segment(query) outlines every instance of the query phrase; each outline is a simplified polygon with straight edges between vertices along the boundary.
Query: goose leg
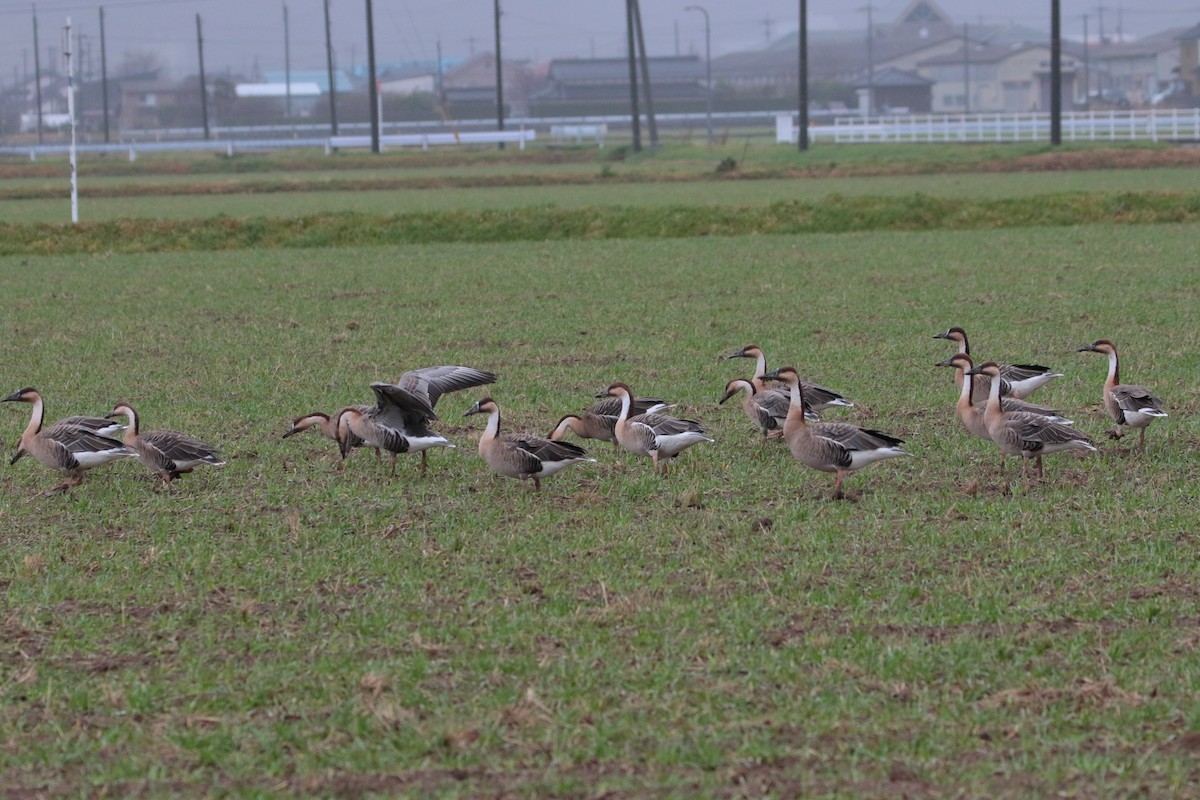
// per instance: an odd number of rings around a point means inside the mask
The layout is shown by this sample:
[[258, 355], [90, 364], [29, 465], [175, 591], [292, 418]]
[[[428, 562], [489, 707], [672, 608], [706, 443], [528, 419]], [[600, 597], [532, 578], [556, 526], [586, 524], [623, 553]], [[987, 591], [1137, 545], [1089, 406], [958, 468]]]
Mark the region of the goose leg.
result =
[[659, 451], [655, 450], [651, 452], [653, 470], [656, 474], [661, 472], [660, 471], [658, 455], [658, 452]]
[[1139, 429], [1140, 436], [1139, 441], [1139, 446], [1141, 450], [1145, 451], [1145, 442], [1144, 438], [1146, 429], [1144, 427]]
[[1037, 476], [1040, 483], [1043, 479], [1043, 470], [1042, 459], [1041, 455], [1037, 455], [1036, 460]]
[[420, 475], [423, 476], [426, 474], [427, 464], [427, 455], [426, 451], [421, 451], [421, 458]]
[[61, 484], [53, 488], [42, 493], [45, 496], [66, 492], [70, 488], [80, 485], [83, 480], [83, 475], [81, 470], [76, 472], [70, 473], [68, 479]]
[[534, 476], [532, 479], [535, 491], [539, 492], [541, 491], [540, 480], [538, 477]]
[[377, 461], [381, 461], [382, 458], [380, 448], [376, 447], [374, 450], [376, 457]]
[[839, 500], [844, 499], [844, 493], [842, 487], [843, 479], [846, 473], [839, 468], [836, 472], [834, 491], [833, 498]]
[[397, 456], [394, 452], [391, 455], [391, 476], [394, 477], [396, 476], [396, 472]]

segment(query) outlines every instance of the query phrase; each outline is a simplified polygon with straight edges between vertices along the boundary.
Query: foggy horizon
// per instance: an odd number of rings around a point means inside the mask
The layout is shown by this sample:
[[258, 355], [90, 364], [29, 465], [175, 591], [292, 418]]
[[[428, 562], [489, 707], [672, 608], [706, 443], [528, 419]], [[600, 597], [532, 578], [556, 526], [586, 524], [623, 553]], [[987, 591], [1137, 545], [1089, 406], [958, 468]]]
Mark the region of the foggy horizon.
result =
[[[198, 72], [196, 14], [201, 15], [206, 73], [250, 77], [257, 71], [281, 71], [285, 68], [283, 8], [287, 6], [291, 70], [326, 69], [323, 1], [317, 0], [278, 2], [219, 0], [111, 0], [101, 3], [66, 0], [31, 5], [25, 0], [0, 0], [0, 85], [12, 85], [15, 79], [33, 74], [33, 10], [37, 15], [41, 69], [62, 72], [62, 28], [70, 15], [75, 32], [84, 36], [76, 74], [100, 75], [99, 8], [104, 7], [108, 74], [117, 76], [127, 55], [156, 54], [172, 79]], [[652, 56], [705, 55], [704, 15], [684, 7], [695, 4], [708, 10], [711, 22], [712, 56], [759, 48], [797, 30], [798, 3], [793, 0], [749, 0], [739, 3], [640, 0], [648, 53]], [[557, 58], [624, 57], [626, 40], [624, 3], [567, 3], [548, 0], [504, 0], [501, 4], [501, 49], [505, 59], [541, 63]], [[436, 3], [407, 0], [373, 0], [377, 63], [434, 62], [440, 48], [443, 59], [467, 59], [473, 54], [494, 52], [494, 21], [492, 0], [448, 0]], [[1121, 34], [1127, 39], [1200, 23], [1200, 2], [1142, 0], [1136, 7], [1062, 2], [1062, 37], [1081, 41], [1086, 13], [1090, 40]], [[934, 0], [960, 26], [1013, 24], [1049, 32], [1049, 4], [1043, 0], [1011, 0], [1004, 14], [994, 14], [995, 5], [981, 0]], [[366, 61], [365, 2], [329, 1], [336, 67], [347, 70]], [[837, 3], [808, 0], [809, 32], [839, 30], [867, 32], [867, 14]], [[883, 0], [873, 8], [874, 23], [891, 23], [912, 0]], [[46, 63], [53, 48], [56, 64]]]

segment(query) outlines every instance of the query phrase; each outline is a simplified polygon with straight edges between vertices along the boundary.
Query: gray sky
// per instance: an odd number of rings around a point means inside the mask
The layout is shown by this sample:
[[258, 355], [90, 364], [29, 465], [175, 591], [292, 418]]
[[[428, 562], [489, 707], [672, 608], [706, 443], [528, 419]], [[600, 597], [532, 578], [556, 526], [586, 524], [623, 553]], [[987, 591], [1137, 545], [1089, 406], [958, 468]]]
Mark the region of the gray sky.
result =
[[[213, 75], [226, 69], [245, 74], [257, 63], [262, 69], [282, 69], [284, 60], [283, 3], [279, 0], [103, 0], [110, 75], [127, 51], [154, 50], [170, 65], [176, 77], [197, 72], [196, 14], [202, 15], [206, 71]], [[505, 57], [543, 61], [558, 57], [610, 57], [624, 53], [624, 3], [619, 0], [502, 0], [502, 46]], [[434, 59], [440, 39], [443, 55], [466, 57], [472, 53], [493, 51], [493, 0], [373, 0], [378, 60]], [[1200, 23], [1200, 0], [1062, 0], [1063, 30], [1066, 38], [1081, 38], [1084, 13], [1090, 15], [1089, 30], [1095, 37], [1102, 5], [1106, 34], [1114, 34], [1119, 23], [1127, 36]], [[797, 28], [797, 0], [698, 0], [710, 12], [713, 56], [755, 47]], [[683, 8], [697, 0], [640, 0], [650, 55], [704, 53], [703, 15]], [[49, 46], [61, 53], [62, 28], [68, 15], [84, 37], [94, 72], [99, 70], [98, 3], [91, 0], [37, 0], [37, 10], [43, 69]], [[26, 68], [33, 73], [31, 0], [0, 0], [0, 83], [7, 85]], [[958, 22], [977, 23], [1011, 22], [1049, 30], [1049, 0], [940, 0], [939, 5]], [[322, 0], [288, 0], [292, 69], [325, 67]], [[330, 0], [335, 58], [339, 67], [366, 60], [364, 0]], [[808, 0], [810, 29], [866, 28], [865, 1]], [[892, 21], [910, 0], [874, 0], [876, 20]]]

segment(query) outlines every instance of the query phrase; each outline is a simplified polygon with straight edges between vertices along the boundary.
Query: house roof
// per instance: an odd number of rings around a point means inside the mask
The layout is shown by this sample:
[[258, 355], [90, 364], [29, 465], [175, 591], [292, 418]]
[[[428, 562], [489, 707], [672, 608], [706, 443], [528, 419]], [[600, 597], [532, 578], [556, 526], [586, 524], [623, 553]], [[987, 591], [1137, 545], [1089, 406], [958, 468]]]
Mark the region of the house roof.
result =
[[274, 83], [240, 83], [235, 86], [236, 97], [266, 97], [273, 98], [318, 96], [323, 93], [321, 88], [316, 82], [291, 80], [290, 86], [286, 82]]
[[[750, 78], [767, 75], [797, 74], [798, 34], [792, 33], [781, 38], [764, 50], [729, 54], [713, 60], [713, 73], [719, 78]], [[860, 34], [848, 35], [843, 31], [837, 34], [809, 38], [809, 75], [817, 79], [824, 79], [857, 75], [865, 72], [867, 63], [865, 36]], [[879, 63], [919, 53], [924, 50], [942, 45], [960, 37], [953, 35], [944, 37], [884, 39], [873, 42], [872, 54], [874, 62]]]
[[[302, 69], [292, 69], [290, 73], [290, 79], [293, 89], [299, 83], [314, 83], [318, 86], [321, 93], [328, 93], [328, 70]], [[338, 93], [347, 93], [353, 91], [353, 84], [350, 78], [344, 71], [334, 69], [334, 82]], [[283, 70], [264, 70], [263, 75], [265, 84], [285, 84], [289, 77], [287, 72]]]
[[1200, 24], [1186, 29], [1176, 37], [1178, 41], [1188, 41], [1200, 39]]
[[[495, 57], [493, 53], [479, 53], [443, 74], [442, 83], [444, 89], [456, 89], [494, 87], [496, 82]], [[511, 82], [524, 72], [524, 63], [502, 59], [503, 74], [506, 85], [511, 85]]]
[[933, 85], [935, 81], [920, 75], [915, 72], [890, 67], [874, 72], [871, 82], [863, 77], [850, 82], [851, 88], [865, 88], [870, 87], [875, 88], [924, 87]]
[[[626, 58], [605, 58], [601, 59], [557, 59], [550, 62], [549, 76], [552, 81], [563, 83], [629, 83], [629, 64]], [[646, 60], [651, 82], [690, 81], [704, 80], [704, 65], [697, 55], [672, 57], [651, 57]]]
[[147, 80], [143, 81], [120, 81], [121, 92], [137, 93], [156, 92], [171, 92], [180, 90], [181, 86], [179, 82], [175, 81], [161, 80]]
[[[1024, 42], [1019, 44], [1007, 46], [1001, 45], [985, 45], [973, 48], [969, 52], [967, 60], [971, 63], [1000, 63], [1015, 55], [1035, 49], [1050, 50], [1049, 43]], [[920, 67], [951, 64], [962, 64], [964, 60], [963, 49], [954, 52], [933, 56], [917, 63]], [[1082, 58], [1081, 47], [1073, 43], [1063, 42], [1062, 53], [1075, 58]]]
[[1164, 52], [1178, 50], [1181, 36], [1189, 29], [1180, 27], [1159, 32], [1133, 41], [1095, 47], [1090, 50], [1089, 57], [1094, 60], [1109, 60], [1144, 57], [1157, 55]]

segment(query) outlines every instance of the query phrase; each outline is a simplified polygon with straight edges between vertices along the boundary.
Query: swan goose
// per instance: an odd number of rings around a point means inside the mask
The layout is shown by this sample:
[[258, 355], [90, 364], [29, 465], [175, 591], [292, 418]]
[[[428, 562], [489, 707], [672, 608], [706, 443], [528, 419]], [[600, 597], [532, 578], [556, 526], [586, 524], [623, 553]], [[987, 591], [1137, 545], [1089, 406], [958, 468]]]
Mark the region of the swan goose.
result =
[[702, 442], [715, 442], [698, 422], [678, 418], [657, 412], [631, 416], [633, 392], [624, 382], [615, 382], [596, 397], [614, 397], [619, 399], [621, 406], [614, 429], [618, 445], [635, 454], [651, 456], [654, 472], [666, 475], [668, 462], [687, 448]]
[[345, 408], [338, 412], [333, 421], [343, 458], [349, 450], [354, 436], [366, 445], [388, 451], [391, 458], [391, 475], [395, 475], [397, 454], [408, 452], [421, 452], [420, 474], [424, 475], [427, 468], [427, 450], [434, 447], [454, 448], [456, 446], [430, 429], [427, 423], [438, 418], [427, 400], [397, 385], [377, 382], [369, 385], [376, 396], [377, 403], [364, 413], [359, 407]]
[[1120, 382], [1118, 353], [1115, 344], [1106, 339], [1101, 339], [1078, 349], [1077, 352], [1094, 352], [1108, 355], [1109, 368], [1103, 391], [1104, 405], [1117, 426], [1110, 434], [1110, 438], [1118, 439], [1124, 435], [1123, 426], [1139, 429], [1139, 446], [1145, 450], [1145, 429], [1156, 419], [1169, 416], [1162, 408], [1162, 400], [1140, 385], [1124, 384]]
[[794, 457], [807, 466], [819, 471], [835, 473], [834, 498], [843, 498], [842, 482], [847, 475], [878, 461], [912, 454], [902, 449], [903, 440], [877, 430], [865, 429], [845, 422], [825, 422], [810, 424], [805, 421], [803, 387], [795, 368], [783, 367], [765, 375], [765, 379], [782, 381], [790, 388], [790, 406], [784, 426], [784, 436]]
[[206, 465], [217, 467], [226, 465], [215, 448], [178, 431], [164, 429], [141, 432], [137, 413], [129, 403], [117, 403], [108, 417], [124, 416], [129, 420], [124, 439], [125, 446], [133, 451], [138, 461], [159, 476], [166, 485], [181, 475], [192, 472], [197, 466]]
[[[23, 402], [32, 404], [31, 418], [20, 438], [17, 450], [9, 464], [14, 464], [26, 453], [45, 466], [68, 475], [68, 480], [43, 494], [52, 494], [81, 484], [84, 471], [118, 459], [134, 455], [133, 451], [119, 441], [100, 434], [93, 427], [69, 423], [72, 417], [43, 428], [45, 404], [39, 392], [30, 386], [8, 394], [1, 402]], [[111, 422], [104, 420], [106, 425], [111, 426]], [[100, 418], [87, 418], [94, 421]]]
[[[839, 393], [822, 386], [802, 381], [806, 402], [806, 407], [816, 413], [833, 406], [851, 407], [855, 405]], [[766, 385], [763, 380], [766, 372], [766, 361], [764, 352], [758, 345], [750, 344], [728, 356], [729, 359], [738, 358], [754, 358], [756, 362], [755, 375], [750, 379], [756, 390], [761, 391], [771, 388]]]
[[[322, 412], [314, 412], [294, 419], [289, 428], [281, 437], [285, 439], [309, 429], [314, 428], [318, 429], [323, 437], [330, 439], [339, 444], [339, 451], [341, 451], [340, 444], [333, 418]], [[363, 446], [363, 441], [353, 434], [347, 432], [347, 450]], [[360, 405], [352, 407], [362, 413], [368, 413], [372, 407], [368, 405]], [[375, 448], [376, 458], [380, 457], [380, 448]]]
[[[1000, 364], [1001, 395], [1022, 399], [1052, 380], [1064, 376], [1047, 367], [1033, 364]], [[942, 333], [935, 334], [933, 338], [958, 342], [960, 354], [970, 356], [969, 342], [966, 332], [960, 327], [955, 326]], [[977, 376], [973, 381], [973, 401], [978, 402], [985, 402], [989, 392], [988, 379]], [[955, 376], [956, 384], [960, 389], [964, 379], [963, 370], [956, 370]]]
[[[395, 384], [433, 409], [443, 394], [494, 382], [497, 376], [493, 373], [469, 367], [454, 365], [443, 365], [416, 369], [404, 372]], [[314, 412], [294, 419], [282, 438], [287, 438], [314, 427], [319, 429], [322, 435], [339, 443], [339, 448], [344, 459], [350, 449], [362, 446], [364, 441], [349, 431], [342, 431], [346, 439], [344, 448], [334, 420], [343, 412], [339, 411], [332, 417], [322, 412]], [[351, 410], [361, 414], [369, 414], [374, 407], [370, 405], [355, 405], [341, 411]], [[380, 448], [375, 447], [376, 456], [380, 457]]]
[[[973, 435], [990, 441], [992, 436], [988, 433], [984, 415], [987, 404], [976, 404], [972, 396], [972, 387], [975, 383], [962, 380], [960, 384], [960, 394], [956, 406], [956, 411], [966, 430]], [[1001, 396], [1001, 409], [1007, 413], [1020, 412], [1037, 414], [1064, 425], [1072, 425], [1073, 421], [1062, 416], [1058, 410], [1030, 403], [1011, 397]], [[965, 373], [975, 366], [968, 355], [957, 353], [948, 359], [936, 362], [935, 366], [950, 367]]]
[[1001, 405], [999, 376], [1001, 367], [994, 362], [986, 362], [967, 371], [964, 375], [984, 374], [992, 380], [984, 418], [990, 438], [997, 444], [1005, 455], [1018, 455], [1022, 457], [1023, 473], [1027, 467], [1027, 459], [1034, 458], [1039, 481], [1043, 476], [1042, 455], [1069, 450], [1096, 451], [1095, 446], [1087, 436], [1071, 426], [1056, 422], [1044, 416], [1022, 412], [1004, 412]]
[[588, 458], [586, 450], [574, 444], [521, 433], [500, 434], [500, 410], [498, 405], [490, 396], [480, 400], [463, 415], [488, 414], [488, 420], [485, 429], [479, 440], [478, 453], [493, 471], [503, 476], [532, 480], [535, 491], [540, 491], [540, 480], [554, 474], [573, 464], [584, 462], [596, 462], [595, 458]]
[[[569, 431], [580, 437], [611, 442], [615, 448], [619, 446], [616, 439], [615, 426], [620, 410], [620, 400], [614, 397], [606, 397], [578, 414], [563, 415], [549, 435], [551, 441], [561, 441]], [[631, 414], [653, 413], [665, 410], [672, 407], [660, 398], [637, 397], [632, 399]]]
[[[783, 429], [790, 405], [790, 391], [785, 387], [777, 387], [759, 390], [750, 379], [735, 379], [727, 382], [725, 392], [719, 402], [721, 405], [744, 389], [745, 393], [742, 402], [743, 411], [759, 430], [764, 439], [783, 436]], [[819, 416], [806, 405], [805, 416], [808, 421], [815, 422], [819, 420]]]

